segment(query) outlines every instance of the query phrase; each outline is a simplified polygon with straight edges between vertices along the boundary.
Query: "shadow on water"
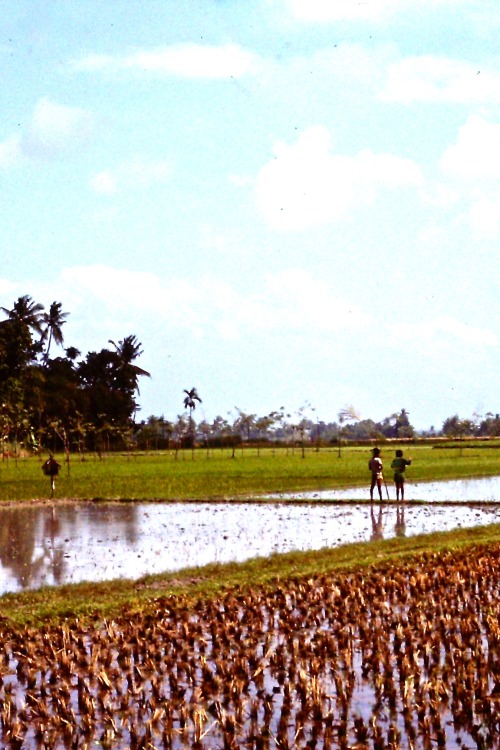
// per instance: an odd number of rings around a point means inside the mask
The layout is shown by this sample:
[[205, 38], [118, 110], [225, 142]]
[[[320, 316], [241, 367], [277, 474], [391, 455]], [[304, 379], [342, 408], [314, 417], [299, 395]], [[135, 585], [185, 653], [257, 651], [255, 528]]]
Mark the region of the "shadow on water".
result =
[[[316, 502], [305, 502], [309, 496], [300, 495], [301, 502], [238, 503], [106, 504], [87, 503], [41, 506], [15, 506], [0, 509], [0, 594], [51, 585], [118, 578], [138, 578], [146, 574], [169, 571], [216, 562], [243, 561], [252, 557], [291, 551], [335, 547], [343, 544], [481, 525], [500, 521], [500, 478], [496, 478], [496, 488], [488, 479], [480, 493], [477, 483], [464, 482], [474, 495], [466, 500], [462, 489], [459, 499], [448, 504], [440, 503], [434, 488], [432, 499], [424, 504], [382, 504], [334, 502], [339, 498], [326, 498], [330, 493], [314, 494]], [[440, 492], [446, 492], [445, 486], [451, 483], [441, 483]], [[331, 500], [322, 504], [318, 499]], [[456, 483], [452, 483], [456, 496]]]

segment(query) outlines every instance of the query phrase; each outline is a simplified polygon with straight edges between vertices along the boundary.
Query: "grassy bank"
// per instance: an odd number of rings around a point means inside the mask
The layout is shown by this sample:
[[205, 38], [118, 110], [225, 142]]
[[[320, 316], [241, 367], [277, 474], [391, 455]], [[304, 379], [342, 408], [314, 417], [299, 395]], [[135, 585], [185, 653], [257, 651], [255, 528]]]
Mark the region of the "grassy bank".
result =
[[147, 576], [137, 581], [116, 580], [99, 583], [84, 583], [0, 596], [0, 622], [2, 626], [14, 629], [28, 625], [37, 627], [44, 623], [76, 619], [80, 621], [119, 617], [125, 613], [154, 611], [158, 598], [173, 597], [178, 601], [185, 601], [187, 607], [197, 599], [209, 599], [231, 591], [265, 590], [314, 575], [326, 575], [338, 572], [377, 567], [384, 564], [415, 560], [426, 554], [500, 542], [500, 523], [488, 526], [366, 543], [351, 544], [336, 548], [314, 551], [296, 552], [255, 559], [242, 563], [217, 564], [184, 570], [177, 573]]
[[[368, 447], [344, 447], [339, 458], [337, 448], [307, 449], [303, 458], [300, 449], [237, 450], [234, 459], [230, 450], [213, 450], [209, 455], [203, 450], [174, 453], [114, 454], [101, 458], [88, 454], [83, 462], [74, 455], [67, 464], [62, 456], [57, 457], [62, 467], [57, 483], [55, 496], [61, 498], [145, 499], [176, 500], [247, 497], [264, 493], [330, 489], [366, 485], [369, 479], [367, 464], [370, 453]], [[460, 443], [404, 446], [405, 455], [413, 458], [413, 464], [407, 471], [408, 482], [414, 482], [500, 475], [500, 441], [471, 445]], [[34, 457], [0, 461], [0, 501], [21, 501], [47, 498], [50, 494], [49, 480], [41, 472], [41, 459]], [[389, 468], [397, 444], [381, 446], [388, 480], [393, 476]]]

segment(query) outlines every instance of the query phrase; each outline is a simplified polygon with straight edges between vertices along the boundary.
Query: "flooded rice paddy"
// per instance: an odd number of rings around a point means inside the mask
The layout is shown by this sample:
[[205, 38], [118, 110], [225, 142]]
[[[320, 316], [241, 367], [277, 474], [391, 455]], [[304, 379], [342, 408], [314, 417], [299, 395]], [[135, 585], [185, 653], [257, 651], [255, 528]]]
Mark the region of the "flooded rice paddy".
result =
[[50, 506], [13, 506], [0, 509], [0, 594], [51, 585], [116, 578], [138, 578], [144, 575], [218, 562], [242, 561], [254, 557], [290, 551], [334, 547], [341, 544], [481, 525], [500, 521], [500, 477], [489, 479], [412, 485], [407, 492], [410, 497], [425, 500], [425, 504], [385, 504], [345, 503], [346, 499], [366, 498], [366, 489], [294, 495], [301, 502], [237, 503], [137, 504], [75, 503]]
[[497, 576], [500, 559], [500, 545], [422, 555], [418, 560], [381, 565], [378, 569], [294, 579], [268, 590], [232, 591], [210, 599], [156, 598], [152, 610], [131, 612], [117, 619], [93, 624], [73, 621], [14, 634], [0, 628], [1, 664], [0, 697], [0, 744], [7, 750], [60, 750], [100, 748], [110, 750], [435, 750], [498, 749], [500, 736], [500, 593]]
[[[500, 502], [500, 477], [495, 476], [491, 477], [429, 482], [411, 483], [406, 488], [405, 501], [422, 501], [428, 503], [481, 501], [482, 502]], [[326, 490], [317, 492], [291, 493], [284, 493], [272, 496], [283, 499], [292, 498], [306, 500], [341, 501], [357, 499], [367, 499], [367, 490], [363, 487], [338, 490]], [[383, 487], [384, 499], [388, 491], [392, 500], [394, 498], [394, 484], [388, 482], [388, 490]]]
[[[70, 619], [55, 625], [11, 631], [5, 621], [0, 629], [0, 747], [11, 750], [59, 750], [100, 748], [108, 750], [382, 750], [467, 750], [500, 748], [500, 588], [498, 582], [500, 544], [461, 550], [429, 552], [409, 562], [385, 563], [368, 570], [292, 579], [267, 590], [235, 590], [207, 600], [178, 597], [155, 598], [147, 608], [101, 622]], [[499, 520], [500, 506], [493, 497], [474, 497], [445, 504], [404, 505], [321, 502], [245, 504], [75, 504], [5, 508], [0, 511], [0, 547], [4, 590], [30, 588], [49, 582], [140, 575], [152, 568], [163, 570], [290, 549], [301, 549]]]

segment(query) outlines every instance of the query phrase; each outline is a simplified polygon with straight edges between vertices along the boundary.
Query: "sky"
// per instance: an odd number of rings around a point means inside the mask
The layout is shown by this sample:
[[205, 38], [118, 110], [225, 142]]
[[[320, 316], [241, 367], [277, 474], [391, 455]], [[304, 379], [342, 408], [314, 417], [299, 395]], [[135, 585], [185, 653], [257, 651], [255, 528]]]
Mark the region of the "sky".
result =
[[85, 355], [134, 334], [143, 346], [138, 364], [152, 374], [140, 381], [138, 420], [154, 415], [173, 420], [183, 412], [184, 389], [196, 387], [201, 399], [195, 418], [234, 417], [238, 409], [261, 417], [275, 409], [333, 422], [341, 410], [352, 405], [360, 417], [380, 420], [404, 408], [417, 429], [439, 428], [454, 413], [464, 418], [498, 412], [499, 339], [500, 139], [500, 6], [493, 0], [134, 0], [70, 2], [63, 0], [2, 0], [0, 36], [0, 306], [10, 308], [19, 296], [28, 295], [48, 308], [56, 300], [69, 315], [63, 329], [65, 347], [75, 346]]

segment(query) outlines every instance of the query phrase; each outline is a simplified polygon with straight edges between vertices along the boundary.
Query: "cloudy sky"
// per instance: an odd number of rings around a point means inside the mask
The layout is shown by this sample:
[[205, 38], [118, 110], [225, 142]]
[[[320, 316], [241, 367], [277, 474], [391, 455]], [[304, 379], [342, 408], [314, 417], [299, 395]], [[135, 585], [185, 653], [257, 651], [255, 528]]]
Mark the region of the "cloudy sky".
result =
[[64, 342], [86, 353], [133, 334], [143, 343], [140, 363], [153, 377], [141, 382], [140, 419], [153, 414], [174, 420], [182, 411], [183, 389], [195, 386], [203, 400], [196, 417], [226, 416], [237, 408], [261, 416], [282, 406], [293, 414], [309, 403], [312, 414], [329, 421], [351, 403], [363, 418], [381, 419], [404, 407], [417, 428], [440, 427], [446, 417], [498, 412], [500, 183], [500, 9], [495, 0], [132, 0], [65, 2], [60, 0], [2, 0], [0, 46], [0, 306], [9, 307], [24, 293], [47, 306], [58, 300], [69, 313]]

